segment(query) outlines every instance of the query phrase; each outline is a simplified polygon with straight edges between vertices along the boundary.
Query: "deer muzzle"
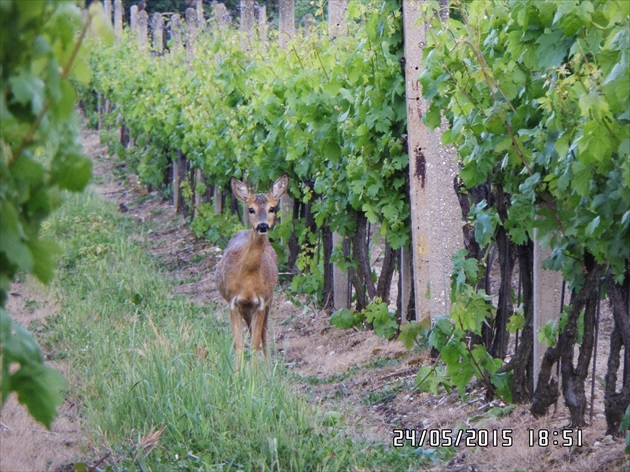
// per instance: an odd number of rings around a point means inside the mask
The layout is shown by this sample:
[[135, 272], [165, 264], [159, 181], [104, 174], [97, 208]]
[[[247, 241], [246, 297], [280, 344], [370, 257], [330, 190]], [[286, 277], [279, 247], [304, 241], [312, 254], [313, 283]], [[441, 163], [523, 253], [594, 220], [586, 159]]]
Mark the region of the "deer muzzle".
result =
[[256, 228], [259, 234], [264, 234], [268, 232], [270, 228], [269, 224], [262, 222], [264, 223], [259, 223]]

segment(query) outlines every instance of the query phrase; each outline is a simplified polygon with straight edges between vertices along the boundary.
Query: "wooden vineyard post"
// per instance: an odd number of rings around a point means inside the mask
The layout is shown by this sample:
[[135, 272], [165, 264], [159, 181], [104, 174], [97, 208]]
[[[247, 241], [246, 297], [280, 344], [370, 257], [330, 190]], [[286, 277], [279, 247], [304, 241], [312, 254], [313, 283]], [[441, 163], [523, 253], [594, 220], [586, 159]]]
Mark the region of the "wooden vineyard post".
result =
[[[333, 287], [334, 309], [337, 310], [350, 307], [351, 291], [348, 273], [336, 265], [333, 265]], [[330, 0], [328, 6], [328, 17], [329, 29], [331, 38], [335, 38], [344, 35], [346, 30], [344, 17], [347, 6], [347, 0]], [[338, 248], [343, 246], [343, 239], [340, 234], [334, 232], [332, 238], [333, 248]]]
[[[350, 308], [350, 302], [351, 294], [348, 273], [346, 272], [336, 265], [333, 265], [333, 285], [334, 307], [336, 311], [343, 308]], [[333, 248], [337, 248], [343, 246], [343, 242], [344, 240], [339, 233], [334, 232], [332, 238]]]
[[137, 43], [138, 51], [142, 52], [146, 51], [147, 46], [148, 28], [148, 15], [146, 11], [143, 10], [137, 13], [135, 22], [136, 26], [137, 36]]
[[533, 323], [534, 327], [533, 342], [533, 385], [534, 391], [536, 390], [538, 379], [543, 357], [547, 348], [545, 341], [540, 341], [538, 337], [541, 327], [548, 323], [549, 321], [558, 319], [561, 311], [562, 289], [562, 276], [561, 272], [547, 270], [543, 268], [542, 264], [551, 254], [551, 249], [542, 247], [537, 237], [538, 229], [534, 227], [533, 274]]
[[152, 40], [152, 50], [155, 55], [159, 56], [163, 56], [164, 40], [164, 21], [162, 15], [159, 13], [154, 13], [151, 18]]
[[122, 0], [114, 0], [114, 21], [115, 41], [115, 45], [118, 46], [122, 37], [123, 25], [122, 15], [123, 11]]
[[[97, 94], [98, 123], [98, 128], [100, 131], [103, 127], [103, 118], [106, 113], [109, 113], [109, 101], [104, 99], [102, 93], [99, 91]], [[112, 8], [111, 0], [106, 0], [103, 4], [104, 12], [105, 17], [107, 22], [111, 25]], [[116, 42], [118, 39], [116, 37]]]
[[[420, 321], [427, 318], [435, 319], [437, 315], [450, 312], [450, 277], [453, 267], [451, 257], [462, 244], [461, 215], [453, 183], [457, 170], [454, 150], [441, 145], [441, 130], [430, 131], [421, 118], [429, 105], [423, 98], [419, 78], [423, 70], [422, 56], [425, 45], [425, 24], [421, 20], [421, 1], [403, 1], [405, 66], [408, 130], [413, 266], [416, 319]], [[442, 130], [447, 126], [443, 119]]]
[[279, 35], [278, 40], [280, 48], [285, 49], [290, 41], [292, 40], [295, 34], [295, 9], [294, 0], [279, 0]]
[[195, 182], [194, 201], [194, 208], [193, 213], [194, 217], [198, 216], [199, 208], [203, 202], [203, 193], [199, 191], [205, 183], [204, 182], [204, 178], [201, 169], [197, 168], [195, 171], [194, 184]]
[[[182, 161], [184, 161], [185, 157], [182, 152], [178, 149], [176, 159], [174, 159], [171, 165], [172, 176], [171, 180], [172, 201], [177, 213], [180, 210], [182, 197], [181, 190]], [[187, 58], [190, 60], [191, 51], [190, 34], [196, 30], [196, 17], [195, 10], [189, 7], [186, 11], [186, 31], [187, 33], [186, 40]]]
[[215, 216], [216, 215], [221, 215], [223, 210], [223, 197], [221, 188], [215, 185], [213, 197], [214, 209]]

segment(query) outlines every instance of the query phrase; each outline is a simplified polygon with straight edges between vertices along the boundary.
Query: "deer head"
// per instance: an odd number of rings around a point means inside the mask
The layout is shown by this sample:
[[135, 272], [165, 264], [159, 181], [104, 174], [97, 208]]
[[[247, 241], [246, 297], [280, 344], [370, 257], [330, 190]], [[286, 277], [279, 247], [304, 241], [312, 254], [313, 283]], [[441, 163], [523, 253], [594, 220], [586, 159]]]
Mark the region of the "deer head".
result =
[[266, 234], [273, 226], [280, 199], [286, 193], [288, 186], [288, 175], [284, 174], [278, 179], [274, 183], [270, 191], [266, 194], [255, 194], [241, 181], [233, 177], [231, 181], [232, 190], [237, 199], [243, 201], [245, 205], [251, 227], [260, 234]]

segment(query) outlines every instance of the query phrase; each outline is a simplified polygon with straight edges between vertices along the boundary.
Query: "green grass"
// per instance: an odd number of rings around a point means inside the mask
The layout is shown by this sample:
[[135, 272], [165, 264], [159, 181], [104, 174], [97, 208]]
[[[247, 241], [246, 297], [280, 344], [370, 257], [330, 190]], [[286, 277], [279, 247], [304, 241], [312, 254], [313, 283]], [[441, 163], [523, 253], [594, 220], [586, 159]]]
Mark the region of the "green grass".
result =
[[114, 205], [89, 191], [80, 196], [70, 196], [65, 204], [46, 224], [45, 231], [65, 248], [53, 288], [60, 299], [60, 310], [40, 332], [41, 340], [54, 357], [67, 359], [71, 364], [70, 393], [81, 404], [87, 430], [102, 456], [109, 450], [116, 463], [109, 470], [257, 470], [416, 470], [422, 465], [422, 458], [409, 449], [393, 449], [390, 445], [367, 442], [344, 427], [342, 421], [296, 396], [291, 373], [282, 365], [253, 369], [249, 360], [240, 376], [234, 373], [231, 355], [231, 338], [226, 315], [220, 313], [223, 308], [214, 305], [198, 306], [170, 291], [173, 283], [148, 253], [143, 241], [148, 228], [119, 213]]

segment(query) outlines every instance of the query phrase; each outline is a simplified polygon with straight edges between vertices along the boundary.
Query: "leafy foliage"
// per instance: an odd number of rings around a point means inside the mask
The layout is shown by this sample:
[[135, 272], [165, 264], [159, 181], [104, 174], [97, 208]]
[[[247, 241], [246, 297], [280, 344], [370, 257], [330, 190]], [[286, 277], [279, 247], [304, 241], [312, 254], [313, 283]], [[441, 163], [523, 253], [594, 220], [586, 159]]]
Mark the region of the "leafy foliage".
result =
[[334, 326], [338, 328], [345, 329], [349, 329], [355, 326], [359, 323], [359, 319], [355, 316], [353, 312], [345, 308], [343, 308], [333, 313], [330, 318], [330, 323]]
[[[421, 78], [425, 96], [430, 99], [432, 110], [443, 110], [452, 127], [445, 139], [457, 146], [463, 165], [461, 176], [467, 186], [474, 186], [490, 178], [501, 183], [512, 197], [508, 218], [503, 224], [515, 242], [522, 243], [538, 226], [540, 238], [555, 250], [548, 266], [564, 273], [565, 278], [577, 286], [581, 285], [584, 253], [591, 253], [599, 263], [609, 262], [617, 282], [625, 278], [625, 265], [630, 258], [629, 234], [630, 224], [630, 94], [628, 14], [629, 7], [625, 2], [608, 1], [580, 2], [579, 7], [569, 3], [523, 1], [509, 3], [501, 1], [457, 5], [462, 21], [451, 19], [446, 27], [435, 21], [426, 54], [427, 68]], [[497, 224], [498, 218], [478, 209], [472, 216], [479, 241], [492, 231], [490, 223]]]
[[[382, 233], [395, 248], [409, 242], [409, 206], [404, 189], [407, 158], [400, 140], [406, 125], [403, 74], [398, 60], [402, 46], [400, 9], [396, 2], [391, 1], [373, 11], [368, 4], [356, 4], [348, 10], [349, 36], [331, 41], [324, 25], [307, 37], [299, 37], [284, 51], [275, 43], [253, 43], [249, 54], [242, 51], [240, 34], [231, 28], [212, 36], [199, 36], [196, 56], [189, 66], [183, 49], [171, 50], [166, 57], [153, 57], [135, 50], [135, 41], [124, 41], [120, 49], [95, 47], [93, 88], [118, 105], [118, 111], [136, 139], [137, 169], [144, 182], [156, 186], [161, 184], [168, 161], [176, 150], [184, 151], [193, 168], [201, 168], [208, 183], [227, 189], [230, 176], [247, 177], [253, 186], [266, 187], [273, 175], [289, 172], [292, 195], [305, 203], [310, 201], [317, 226], [326, 225], [345, 236], [352, 233], [354, 223], [345, 216], [349, 209], [363, 211], [372, 223], [379, 223]], [[309, 230], [303, 229], [298, 236], [304, 242]]]
[[[355, 223], [347, 214], [362, 211], [395, 249], [410, 242], [408, 203], [405, 188], [408, 159], [400, 139], [405, 129], [404, 81], [399, 61], [402, 43], [399, 5], [388, 0], [378, 9], [357, 1], [350, 4], [347, 17], [350, 35], [332, 42], [322, 27], [309, 37], [300, 37], [283, 51], [275, 43], [251, 44], [248, 54], [241, 49], [242, 36], [230, 28], [211, 37], [200, 36], [196, 57], [189, 65], [182, 50], [173, 49], [163, 58], [136, 51], [132, 40], [117, 49], [96, 48], [94, 88], [111, 100], [138, 141], [130, 160], [146, 184], [161, 185], [168, 163], [179, 149], [186, 154], [192, 167], [202, 169], [209, 183], [225, 188], [233, 175], [265, 188], [272, 177], [286, 171], [291, 177], [291, 194], [311, 206], [315, 223], [347, 236], [353, 234]], [[498, 1], [456, 3], [450, 20], [443, 25], [437, 12], [438, 2], [427, 2], [428, 42], [425, 54], [427, 68], [420, 78], [424, 95], [431, 104], [424, 121], [431, 126], [440, 126], [442, 113], [451, 125], [442, 138], [457, 148], [461, 159], [460, 177], [468, 188], [487, 182], [499, 184], [509, 198], [506, 218], [485, 200], [473, 206], [469, 215], [477, 244], [489, 246], [504, 229], [514, 243], [521, 244], [533, 238], [533, 229], [537, 227], [540, 241], [554, 250], [547, 267], [561, 270], [573, 289], [582, 285], [586, 254], [592, 254], [597, 263], [609, 263], [616, 281], [624, 280], [630, 255], [630, 158], [628, 75], [628, 6], [619, 1], [584, 1], [578, 5], [546, 1]], [[475, 288], [485, 271], [488, 255], [477, 260], [462, 252], [456, 254], [451, 288], [452, 318], [439, 321], [427, 338], [432, 346], [447, 351], [442, 363], [417, 378], [428, 381], [432, 390], [441, 384], [463, 391], [473, 377], [495, 387], [506, 401], [509, 397], [509, 376], [499, 373], [500, 362], [480, 346], [469, 346], [462, 341], [469, 334], [477, 335], [496, 310], [487, 294]], [[321, 294], [321, 262], [316, 254], [303, 252], [297, 266], [304, 272], [293, 280], [292, 288]], [[363, 323], [365, 314], [342, 311], [333, 315], [332, 324], [347, 327]], [[294, 224], [301, 244], [311, 245], [318, 236], [301, 221]], [[423, 331], [412, 324], [400, 333], [406, 344], [413, 345], [412, 336]], [[205, 217], [194, 226], [200, 234], [209, 231], [214, 219]], [[376, 311], [369, 313], [388, 333], [392, 323]], [[510, 330], [523, 325], [521, 313], [511, 319]]]
[[391, 340], [398, 330], [398, 325], [395, 318], [395, 313], [389, 312], [387, 304], [377, 297], [374, 301], [373, 301], [364, 309], [366, 321], [372, 324], [377, 335]]
[[[58, 371], [46, 366], [40, 350], [35, 340], [28, 331], [11, 320], [8, 313], [4, 308], [0, 308], [0, 342], [2, 346], [2, 386], [3, 402], [11, 391], [15, 391], [18, 396], [18, 401], [26, 406], [29, 412], [35, 419], [49, 427], [56, 415], [56, 407], [64, 401], [62, 393], [65, 388], [65, 381]], [[21, 367], [12, 374], [9, 367], [18, 363]]]
[[398, 341], [402, 342], [407, 349], [411, 349], [417, 344], [419, 339], [427, 337], [429, 330], [426, 325], [430, 323], [430, 319], [423, 322], [411, 321], [411, 322], [400, 324], [400, 332], [398, 337]]
[[395, 313], [389, 312], [387, 304], [377, 297], [369, 305], [359, 312], [353, 312], [347, 309], [341, 309], [332, 314], [330, 318], [330, 323], [334, 326], [344, 329], [348, 329], [368, 323], [372, 324], [374, 330], [377, 335], [389, 339], [393, 338], [398, 330], [398, 324], [395, 318]]
[[[2, 85], [0, 100], [0, 114], [2, 121], [0, 137], [0, 337], [2, 348], [2, 402], [6, 401], [10, 392], [16, 391], [20, 402], [24, 402], [35, 419], [49, 426], [55, 415], [55, 407], [62, 401], [63, 380], [59, 373], [45, 366], [42, 355], [33, 338], [22, 328], [13, 322], [4, 308], [10, 283], [19, 271], [32, 274], [43, 282], [49, 282], [54, 274], [57, 247], [53, 242], [39, 237], [42, 222], [61, 203], [61, 190], [78, 191], [84, 188], [91, 176], [91, 162], [83, 156], [78, 138], [78, 123], [74, 110], [76, 96], [73, 81], [89, 82], [90, 73], [79, 47], [90, 21], [83, 24], [80, 8], [72, 2], [41, 1], [37, 2], [3, 1], [0, 5], [1, 30], [0, 43]], [[91, 11], [93, 17], [99, 11]]]
[[[420, 76], [423, 93], [431, 105], [423, 120], [431, 127], [439, 126], [443, 114], [451, 126], [443, 136], [444, 143], [456, 146], [461, 160], [460, 177], [468, 188], [488, 182], [501, 185], [509, 200], [506, 220], [499, 217], [496, 207], [489, 207], [485, 200], [472, 207], [468, 220], [475, 226], [475, 240], [483, 247], [495, 241], [498, 228], [503, 226], [512, 241], [519, 245], [533, 238], [533, 228], [538, 228], [539, 241], [554, 251], [545, 266], [561, 271], [573, 290], [582, 286], [589, 253], [598, 264], [608, 264], [617, 283], [625, 279], [630, 258], [630, 141], [629, 6], [626, 2], [606, 1], [561, 2], [521, 0], [511, 2], [499, 0], [488, 2], [455, 2], [449, 21], [441, 23], [437, 3], [427, 4], [425, 20], [433, 27], [427, 29], [426, 69]], [[509, 376], [498, 373], [501, 361], [490, 357], [482, 346], [470, 347], [462, 341], [467, 333], [479, 335], [487, 317], [496, 309], [484, 292], [476, 288], [480, 274], [485, 271], [486, 261], [468, 258], [465, 250], [454, 255], [450, 319], [440, 319], [429, 339], [440, 352], [444, 363], [419, 373], [418, 380], [425, 389], [436, 391], [437, 385], [456, 386], [460, 392], [473, 376], [492, 384], [504, 399], [509, 400]], [[542, 334], [550, 343], [562, 327], [561, 323], [547, 326]], [[511, 319], [511, 330], [522, 326], [522, 312]]]
[[198, 214], [192, 223], [191, 229], [197, 237], [205, 237], [208, 241], [222, 248], [226, 247], [229, 240], [229, 235], [235, 234], [241, 227], [241, 223], [237, 217], [233, 215], [216, 215], [213, 207], [208, 204], [202, 204], [197, 207]]

